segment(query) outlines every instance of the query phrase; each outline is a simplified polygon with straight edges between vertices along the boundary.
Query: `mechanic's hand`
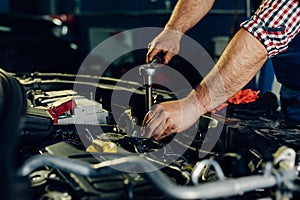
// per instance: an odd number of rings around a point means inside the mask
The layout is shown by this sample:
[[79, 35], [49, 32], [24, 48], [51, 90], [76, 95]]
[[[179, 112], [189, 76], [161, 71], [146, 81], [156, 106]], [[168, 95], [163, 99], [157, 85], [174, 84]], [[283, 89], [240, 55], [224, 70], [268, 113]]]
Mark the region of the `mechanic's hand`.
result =
[[149, 138], [153, 136], [155, 140], [159, 140], [174, 133], [177, 133], [185, 130], [194, 124], [198, 120], [199, 116], [195, 105], [188, 104], [182, 100], [177, 101], [171, 101], [158, 104], [152, 107], [152, 108], [146, 115], [143, 122], [142, 127], [142, 131], [141, 129], [142, 136]]
[[163, 54], [163, 64], [168, 64], [168, 63], [172, 58], [175, 55], [179, 52], [180, 45], [180, 41], [183, 34], [177, 31], [176, 31], [169, 29], [164, 29], [148, 46], [148, 52], [146, 58], [146, 62], [149, 63], [153, 60], [153, 58], [159, 54]]

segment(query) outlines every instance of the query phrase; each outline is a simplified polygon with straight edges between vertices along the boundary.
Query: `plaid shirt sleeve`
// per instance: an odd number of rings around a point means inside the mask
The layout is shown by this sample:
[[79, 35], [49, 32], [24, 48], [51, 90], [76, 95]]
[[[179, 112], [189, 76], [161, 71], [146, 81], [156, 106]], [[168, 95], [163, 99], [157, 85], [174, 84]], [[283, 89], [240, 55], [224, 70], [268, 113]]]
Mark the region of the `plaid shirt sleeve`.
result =
[[295, 36], [300, 30], [300, 9], [298, 0], [264, 0], [261, 4], [259, 8], [250, 19], [242, 23], [241, 27], [245, 29], [249, 32], [261, 42], [265, 47], [270, 57], [284, 51], [288, 48], [288, 44]]

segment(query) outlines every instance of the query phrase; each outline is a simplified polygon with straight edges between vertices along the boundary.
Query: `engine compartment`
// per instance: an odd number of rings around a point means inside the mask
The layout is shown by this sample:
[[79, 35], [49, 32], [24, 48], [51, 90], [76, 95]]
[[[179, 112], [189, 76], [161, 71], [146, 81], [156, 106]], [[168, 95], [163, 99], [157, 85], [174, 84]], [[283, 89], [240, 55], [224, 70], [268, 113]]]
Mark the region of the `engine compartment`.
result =
[[[31, 74], [12, 74], [21, 84], [25, 92], [27, 101], [27, 111], [16, 147], [16, 175], [28, 181], [29, 199], [188, 199], [280, 199], [284, 198], [297, 199], [299, 195], [299, 173], [300, 161], [299, 156], [300, 150], [299, 127], [264, 115], [254, 119], [241, 119], [235, 116], [224, 116], [217, 114], [206, 115], [200, 118], [198, 122], [188, 130], [159, 141], [140, 137], [140, 128], [145, 112], [145, 92], [143, 86], [134, 82], [95, 76], [78, 76], [66, 74], [33, 73]], [[169, 91], [158, 87], [153, 89], [155, 103], [176, 99], [176, 95]], [[113, 91], [118, 91], [123, 96], [131, 95], [129, 106], [121, 99], [111, 100]], [[56, 116], [51, 115], [48, 110], [53, 111], [53, 105], [59, 105], [55, 108], [63, 108], [63, 114]], [[58, 104], [54, 103], [69, 97], [65, 102]], [[80, 90], [76, 91], [74, 84], [80, 85]]]

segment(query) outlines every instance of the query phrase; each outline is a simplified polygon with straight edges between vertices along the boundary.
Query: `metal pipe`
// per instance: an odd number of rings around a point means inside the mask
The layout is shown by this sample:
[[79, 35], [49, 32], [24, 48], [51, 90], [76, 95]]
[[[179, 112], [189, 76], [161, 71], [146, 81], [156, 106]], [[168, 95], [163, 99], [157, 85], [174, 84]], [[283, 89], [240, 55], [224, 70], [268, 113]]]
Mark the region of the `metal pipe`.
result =
[[[210, 182], [194, 186], [181, 186], [177, 185], [151, 163], [141, 158], [134, 156], [107, 161], [94, 165], [78, 162], [65, 158], [47, 155], [33, 157], [24, 163], [24, 164], [18, 171], [18, 176], [27, 176], [32, 172], [40, 167], [47, 166], [60, 169], [69, 172], [84, 176], [95, 177], [99, 177], [110, 176], [117, 173], [132, 172], [148, 172], [143, 174], [155, 185], [157, 189], [173, 198], [180, 199], [207, 199], [227, 197], [236, 195], [240, 195], [246, 192], [256, 190], [254, 189], [269, 188], [278, 184], [282, 180], [274, 175], [256, 175], [227, 180]], [[117, 167], [122, 169], [124, 171], [119, 171], [111, 167]]]

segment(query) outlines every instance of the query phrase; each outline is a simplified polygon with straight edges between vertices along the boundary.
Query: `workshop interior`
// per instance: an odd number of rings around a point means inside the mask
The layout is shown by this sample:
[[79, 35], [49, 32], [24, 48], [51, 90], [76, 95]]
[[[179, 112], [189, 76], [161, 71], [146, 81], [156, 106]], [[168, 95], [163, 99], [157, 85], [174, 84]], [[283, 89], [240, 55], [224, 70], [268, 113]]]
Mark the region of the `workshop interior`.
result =
[[[290, 58], [289, 50], [300, 51], [300, 35], [294, 39], [286, 53], [268, 60], [258, 74], [239, 92], [218, 108], [200, 117], [194, 125], [183, 132], [171, 135], [161, 140], [141, 137], [141, 127], [145, 115], [152, 105], [182, 98], [190, 92], [205, 76], [199, 72], [200, 65], [214, 66], [225, 47], [238, 30], [240, 23], [249, 18], [257, 6], [258, 1], [244, 0], [216, 0], [214, 6], [204, 19], [186, 33], [187, 37], [202, 47], [202, 55], [196, 56], [201, 61], [193, 62], [177, 54], [166, 67], [158, 56], [152, 63], [146, 63], [147, 46], [168, 20], [177, 1], [170, 0], [0, 0], [0, 73], [1, 159], [0, 168], [1, 186], [0, 199], [41, 200], [48, 199], [59, 200], [164, 199], [300, 199], [300, 125], [299, 105], [293, 111], [281, 106], [281, 100], [289, 101], [289, 105], [294, 103], [292, 98], [284, 99], [280, 97], [281, 84], [298, 88], [298, 77], [286, 77], [281, 71], [296, 69], [300, 62], [300, 54]], [[179, 76], [188, 82], [189, 88], [185, 86], [170, 88], [180, 80]], [[287, 109], [291, 114], [290, 118], [281, 117], [281, 109]], [[197, 47], [187, 46], [189, 51], [197, 55]], [[175, 75], [168, 71], [171, 67], [176, 71]]]

